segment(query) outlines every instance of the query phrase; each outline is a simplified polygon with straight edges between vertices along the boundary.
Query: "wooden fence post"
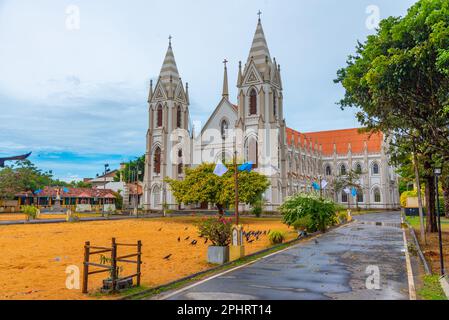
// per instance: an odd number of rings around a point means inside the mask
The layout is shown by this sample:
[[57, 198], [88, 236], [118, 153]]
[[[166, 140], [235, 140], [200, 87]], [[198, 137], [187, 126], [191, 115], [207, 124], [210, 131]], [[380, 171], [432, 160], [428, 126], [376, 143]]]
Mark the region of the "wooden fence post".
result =
[[111, 276], [112, 288], [112, 292], [115, 292], [116, 290], [117, 276], [117, 249], [116, 238], [112, 238], [112, 242], [111, 261]]
[[82, 293], [86, 294], [87, 292], [88, 294], [88, 269], [89, 265], [90, 247], [90, 242], [88, 241], [85, 242], [84, 250], [84, 254], [83, 273], [83, 282]]
[[141, 252], [142, 244], [140, 239], [137, 244], [137, 276], [136, 285], [139, 286], [140, 286], [141, 276]]

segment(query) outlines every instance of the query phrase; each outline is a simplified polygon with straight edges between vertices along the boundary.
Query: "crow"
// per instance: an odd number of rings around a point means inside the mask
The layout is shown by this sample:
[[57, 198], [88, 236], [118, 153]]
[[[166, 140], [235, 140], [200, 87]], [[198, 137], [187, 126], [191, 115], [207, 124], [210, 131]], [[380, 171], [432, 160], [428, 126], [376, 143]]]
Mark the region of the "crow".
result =
[[178, 236], [178, 242], [182, 241], [181, 240], [180, 236], [179, 238]]
[[168, 259], [173, 255], [171, 254], [168, 255], [162, 259], [166, 260], [170, 260]]
[[204, 243], [205, 245], [208, 241], [208, 238], [206, 238]]
[[246, 242], [251, 243], [255, 241], [253, 240], [250, 240]]
[[163, 229], [161, 228], [157, 231], [161, 231]]
[[183, 230], [187, 230], [189, 228], [187, 227]]
[[191, 243], [191, 245], [196, 245], [197, 244], [197, 240], [193, 240]]
[[185, 241], [189, 240], [190, 236], [189, 236], [184, 239]]

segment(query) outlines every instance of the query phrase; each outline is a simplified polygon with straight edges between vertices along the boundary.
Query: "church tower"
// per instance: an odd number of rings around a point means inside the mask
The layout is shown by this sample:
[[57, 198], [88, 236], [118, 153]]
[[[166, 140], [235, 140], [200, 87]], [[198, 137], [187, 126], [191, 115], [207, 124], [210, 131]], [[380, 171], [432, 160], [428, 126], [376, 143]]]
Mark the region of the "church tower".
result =
[[238, 113], [237, 130], [243, 132], [243, 136], [240, 142], [240, 154], [248, 161], [252, 161], [259, 172], [268, 176], [271, 183], [270, 189], [265, 195], [267, 202], [275, 204], [280, 204], [285, 196], [287, 180], [286, 171], [286, 154], [285, 121], [283, 115], [283, 99], [280, 67], [277, 63], [275, 58], [271, 58], [261, 21], [259, 11], [259, 17], [257, 27], [247, 61], [243, 69], [240, 62], [237, 86], [238, 90]]
[[154, 88], [151, 80], [148, 99], [149, 109], [149, 116], [145, 160], [144, 191], [144, 209], [161, 209], [165, 203], [169, 209], [176, 207], [176, 201], [164, 181], [165, 178], [180, 179], [184, 178], [184, 166], [190, 164], [190, 149], [191, 137], [189, 133], [189, 107], [188, 84], [184, 87], [178, 71], [172, 47], [170, 35], [168, 49], [160, 73], [159, 78]]

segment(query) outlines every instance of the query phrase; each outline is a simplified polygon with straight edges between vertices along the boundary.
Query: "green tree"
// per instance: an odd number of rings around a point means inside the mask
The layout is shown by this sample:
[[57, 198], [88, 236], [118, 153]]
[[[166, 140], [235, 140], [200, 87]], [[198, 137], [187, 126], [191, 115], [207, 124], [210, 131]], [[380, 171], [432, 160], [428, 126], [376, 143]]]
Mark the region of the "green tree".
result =
[[[362, 187], [360, 183], [360, 179], [363, 172], [358, 170], [352, 170], [352, 169], [348, 171], [346, 175], [338, 175], [334, 181], [334, 189], [336, 193], [340, 192], [346, 188], [351, 188], [349, 189], [355, 188], [359, 193], [361, 189], [362, 191]], [[358, 202], [356, 197], [356, 208], [358, 208]], [[348, 207], [350, 204], [348, 200], [348, 202]], [[348, 194], [348, 199], [350, 198]]]
[[134, 182], [137, 180], [139, 181], [143, 181], [144, 176], [145, 160], [145, 155], [141, 156], [136, 159], [129, 162], [125, 163], [125, 167], [122, 169], [117, 171], [115, 178], [114, 176], [114, 181], [116, 182], [120, 181], [120, 176], [123, 175], [123, 178], [124, 182]]
[[448, 162], [449, 156], [449, 2], [445, 0], [421, 0], [411, 7], [404, 18], [390, 17], [382, 21], [376, 34], [369, 36], [365, 43], [358, 43], [356, 53], [348, 58], [347, 67], [338, 71], [338, 77], [335, 81], [342, 84], [346, 91], [345, 96], [340, 102], [341, 108], [354, 107], [359, 109], [357, 116], [360, 123], [370, 131], [382, 131], [390, 137], [392, 147], [414, 149], [422, 158], [423, 176], [426, 186], [426, 198], [428, 206], [428, 227], [431, 232], [437, 231], [436, 221], [434, 217], [435, 207], [435, 196], [432, 169], [436, 161]]
[[[180, 180], [166, 179], [175, 197], [179, 203], [189, 204], [202, 203], [212, 203], [216, 205], [222, 215], [226, 206], [234, 204], [235, 198], [234, 175], [234, 170], [231, 165], [228, 165], [229, 170], [223, 177], [218, 177], [213, 173], [215, 166], [214, 164], [203, 164], [195, 168], [186, 168], [186, 175], [184, 180]], [[268, 180], [265, 176], [255, 172], [239, 172], [238, 186], [239, 190], [239, 202], [251, 205], [257, 202], [269, 186]]]

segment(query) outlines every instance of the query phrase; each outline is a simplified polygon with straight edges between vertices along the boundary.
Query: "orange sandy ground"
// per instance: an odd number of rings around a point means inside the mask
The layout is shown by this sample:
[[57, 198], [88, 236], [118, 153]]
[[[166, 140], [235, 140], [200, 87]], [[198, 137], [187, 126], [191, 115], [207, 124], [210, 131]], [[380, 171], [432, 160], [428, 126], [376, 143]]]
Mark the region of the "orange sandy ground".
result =
[[[89, 281], [89, 295], [83, 295], [80, 290], [70, 290], [66, 288], [66, 267], [72, 265], [79, 266], [82, 275], [83, 247], [85, 240], [96, 246], [109, 246], [112, 237], [116, 237], [118, 243], [136, 243], [138, 239], [143, 242], [142, 255], [142, 285], [148, 287], [163, 284], [212, 267], [212, 265], [206, 263], [207, 245], [198, 236], [195, 224], [200, 218], [189, 217], [175, 218], [136, 220], [108, 221], [56, 224], [0, 226], [0, 299], [95, 299], [99, 297], [91, 295], [101, 287], [101, 280], [107, 277], [107, 273], [92, 275]], [[297, 235], [277, 218], [267, 219], [246, 218], [241, 220], [245, 230], [275, 230], [286, 231], [287, 240], [291, 240]], [[260, 240], [245, 246], [247, 255], [271, 246], [266, 236], [262, 236]], [[135, 273], [135, 265], [125, 265], [122, 275]], [[129, 253], [131, 249], [120, 246], [118, 256]], [[190, 245], [192, 239], [198, 239], [198, 245], [194, 246]], [[99, 256], [93, 256], [91, 261], [99, 263]], [[169, 254], [173, 256], [167, 261], [162, 258]], [[190, 240], [183, 240], [190, 235]], [[181, 242], [177, 241], [180, 236]]]

